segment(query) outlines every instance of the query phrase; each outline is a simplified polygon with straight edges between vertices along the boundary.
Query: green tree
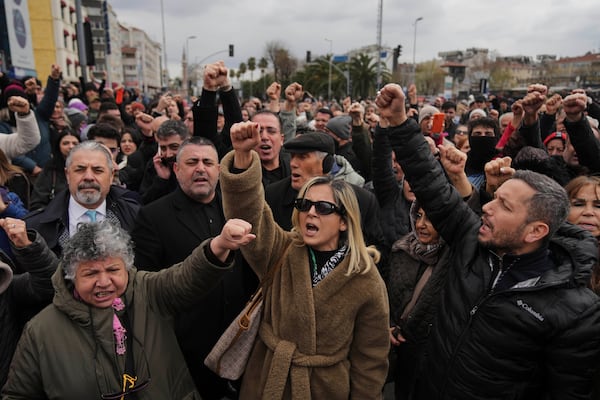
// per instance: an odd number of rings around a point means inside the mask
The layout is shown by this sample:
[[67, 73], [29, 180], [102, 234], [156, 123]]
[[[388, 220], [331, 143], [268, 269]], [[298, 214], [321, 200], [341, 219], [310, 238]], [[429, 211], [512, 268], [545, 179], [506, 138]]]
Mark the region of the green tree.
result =
[[245, 74], [247, 70], [247, 66], [246, 64], [242, 62], [239, 66], [238, 69], [238, 79]]
[[289, 51], [280, 41], [272, 41], [267, 43], [266, 48], [266, 55], [273, 67], [274, 79], [282, 84], [282, 86], [291, 82], [291, 78], [297, 68], [298, 61], [290, 55]]
[[254, 95], [253, 90], [253, 73], [256, 68], [256, 61], [255, 57], [250, 57], [247, 62], [247, 67], [250, 72], [250, 94], [253, 95]]
[[265, 71], [269, 64], [267, 59], [265, 57], [261, 57], [261, 58], [258, 63], [258, 68], [260, 69], [261, 73], [261, 79], [262, 81], [263, 95], [266, 91], [266, 86]]
[[[349, 64], [350, 68], [350, 74], [352, 85], [351, 93], [353, 98], [357, 98], [374, 97], [376, 93], [377, 83], [377, 59], [366, 54], [360, 54], [351, 59]], [[381, 62], [382, 80], [384, 84], [391, 80], [391, 75], [384, 62]]]
[[[328, 58], [325, 56], [321, 56], [309, 64], [306, 64], [304, 69], [296, 72], [293, 80], [302, 84], [304, 90], [309, 92], [316, 96], [326, 98], [328, 94], [328, 75], [329, 67]], [[334, 77], [332, 72], [332, 88], [333, 86], [333, 81]]]
[[499, 90], [507, 90], [511, 88], [515, 85], [516, 81], [511, 72], [502, 62], [496, 61], [490, 65], [490, 89]]
[[429, 95], [440, 93], [443, 91], [445, 73], [441, 67], [439, 61], [431, 60], [417, 65], [416, 72], [416, 81], [418, 93]]

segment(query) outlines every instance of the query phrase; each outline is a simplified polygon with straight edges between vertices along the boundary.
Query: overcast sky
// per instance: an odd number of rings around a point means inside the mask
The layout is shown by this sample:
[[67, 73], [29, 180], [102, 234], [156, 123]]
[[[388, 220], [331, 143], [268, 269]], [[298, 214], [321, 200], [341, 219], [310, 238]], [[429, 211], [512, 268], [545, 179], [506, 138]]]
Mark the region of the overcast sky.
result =
[[[266, 43], [275, 40], [281, 42], [297, 58], [304, 60], [306, 51], [310, 50], [314, 58], [328, 53], [331, 45], [334, 54], [343, 54], [349, 50], [376, 43], [379, 0], [348, 1], [336, 0], [303, 0], [299, 1], [271, 0], [163, 0], [167, 55], [170, 77], [181, 76], [180, 60], [188, 36], [197, 36], [189, 41], [189, 60], [212, 62], [223, 59], [228, 67], [236, 69], [250, 57], [260, 58], [264, 56]], [[487, 48], [502, 55], [520, 55], [555, 54], [561, 57], [582, 55], [589, 51], [598, 52], [600, 48], [600, 32], [597, 0], [513, 0], [470, 2], [455, 0], [419, 0], [415, 1], [383, 0], [382, 46], [393, 47], [401, 43], [403, 50], [399, 62], [412, 62], [415, 18], [424, 17], [417, 25], [416, 62], [436, 58], [439, 51], [462, 50], [472, 47]], [[109, 0], [121, 22], [145, 30], [152, 39], [162, 44], [161, 0]], [[229, 58], [227, 52], [211, 57], [212, 53], [227, 49], [230, 43], [235, 45], [235, 58]]]

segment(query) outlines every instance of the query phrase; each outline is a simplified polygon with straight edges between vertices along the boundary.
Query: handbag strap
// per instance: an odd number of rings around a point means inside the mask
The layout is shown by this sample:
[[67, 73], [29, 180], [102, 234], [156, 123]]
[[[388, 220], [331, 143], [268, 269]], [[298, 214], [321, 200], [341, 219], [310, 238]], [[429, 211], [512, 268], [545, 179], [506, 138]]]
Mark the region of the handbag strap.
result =
[[264, 293], [264, 289], [268, 288], [272, 282], [275, 273], [281, 268], [284, 261], [285, 256], [289, 247], [290, 247], [291, 241], [286, 244], [286, 245], [282, 252], [280, 257], [276, 264], [273, 265], [273, 266], [262, 279], [256, 292], [262, 288]]

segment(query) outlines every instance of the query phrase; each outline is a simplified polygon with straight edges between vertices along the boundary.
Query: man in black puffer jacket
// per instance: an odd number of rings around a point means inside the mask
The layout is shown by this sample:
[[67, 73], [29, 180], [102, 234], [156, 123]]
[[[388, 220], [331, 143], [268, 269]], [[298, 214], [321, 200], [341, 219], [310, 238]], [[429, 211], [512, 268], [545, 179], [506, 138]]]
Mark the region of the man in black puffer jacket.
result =
[[586, 287], [592, 267], [597, 261], [597, 243], [590, 234], [575, 226], [564, 224], [569, 205], [565, 191], [550, 178], [528, 171], [513, 171], [508, 158], [494, 161], [488, 170], [488, 188], [496, 184], [495, 199], [483, 206], [481, 218], [471, 211], [447, 181], [440, 167], [435, 161], [416, 123], [406, 118], [403, 92], [399, 85], [389, 84], [382, 89], [376, 101], [383, 118], [378, 129], [389, 129], [390, 141], [413, 190], [433, 225], [450, 247], [448, 278], [429, 343], [429, 357], [419, 383], [417, 399], [581, 399], [590, 397], [592, 377], [600, 362], [600, 299]]

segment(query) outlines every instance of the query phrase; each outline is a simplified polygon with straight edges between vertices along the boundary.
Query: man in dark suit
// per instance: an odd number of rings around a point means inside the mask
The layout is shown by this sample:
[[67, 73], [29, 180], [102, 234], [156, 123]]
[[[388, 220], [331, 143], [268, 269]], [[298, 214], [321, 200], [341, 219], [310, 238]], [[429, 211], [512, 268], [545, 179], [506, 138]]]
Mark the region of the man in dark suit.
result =
[[[143, 207], [140, 212], [132, 235], [135, 245], [135, 264], [138, 268], [156, 271], [184, 260], [201, 242], [218, 234], [225, 223], [220, 194], [217, 188], [220, 170], [217, 150], [211, 141], [202, 137], [194, 137], [183, 142], [179, 149], [173, 168], [179, 186], [175, 191]], [[256, 284], [256, 279], [248, 269], [242, 268], [241, 259], [236, 259], [236, 265], [199, 305], [176, 319], [176, 331], [178, 340], [192, 376], [203, 399], [220, 399], [228, 395], [228, 382], [219, 378], [204, 366], [203, 361], [227, 326], [241, 310]]]
[[68, 188], [56, 195], [46, 208], [33, 212], [25, 217], [28, 228], [37, 230], [57, 256], [61, 256], [63, 244], [76, 233], [78, 224], [108, 219], [130, 232], [140, 206], [132, 197], [131, 192], [111, 184], [115, 167], [113, 161], [112, 155], [107, 147], [100, 143], [93, 141], [86, 141], [73, 148], [66, 159], [65, 167]]

